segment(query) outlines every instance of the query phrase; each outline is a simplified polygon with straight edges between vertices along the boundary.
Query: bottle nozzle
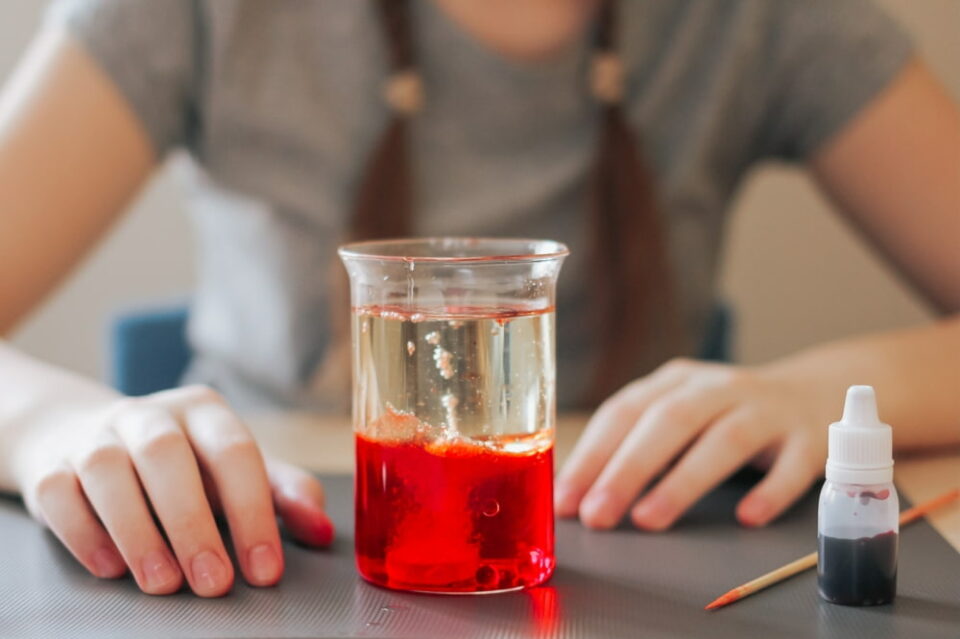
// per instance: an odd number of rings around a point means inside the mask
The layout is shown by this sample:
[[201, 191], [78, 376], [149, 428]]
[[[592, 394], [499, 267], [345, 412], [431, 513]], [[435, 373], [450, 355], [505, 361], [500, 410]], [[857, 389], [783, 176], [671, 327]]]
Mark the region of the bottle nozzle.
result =
[[847, 483], [879, 483], [892, 480], [892, 433], [890, 427], [879, 420], [875, 392], [871, 386], [857, 385], [848, 389], [841, 421], [833, 424], [829, 427], [828, 456], [826, 468], [827, 479]]
[[862, 427], [879, 427], [883, 425], [879, 420], [874, 389], [870, 386], [864, 385], [856, 385], [850, 387], [847, 392], [841, 421], [844, 425]]

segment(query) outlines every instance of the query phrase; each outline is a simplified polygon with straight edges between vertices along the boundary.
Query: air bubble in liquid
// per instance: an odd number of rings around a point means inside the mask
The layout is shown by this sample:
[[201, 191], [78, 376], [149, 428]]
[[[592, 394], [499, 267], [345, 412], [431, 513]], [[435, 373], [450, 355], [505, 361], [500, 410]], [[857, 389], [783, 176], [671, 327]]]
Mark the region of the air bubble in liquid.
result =
[[438, 331], [431, 331], [425, 335], [425, 339], [429, 344], [434, 345], [439, 344], [440, 337]]
[[485, 564], [479, 567], [476, 572], [475, 577], [479, 584], [489, 587], [497, 583], [499, 578], [498, 571], [494, 567]]
[[497, 515], [500, 511], [500, 506], [498, 501], [494, 499], [487, 499], [482, 505], [481, 510], [481, 514], [487, 517], [493, 517]]

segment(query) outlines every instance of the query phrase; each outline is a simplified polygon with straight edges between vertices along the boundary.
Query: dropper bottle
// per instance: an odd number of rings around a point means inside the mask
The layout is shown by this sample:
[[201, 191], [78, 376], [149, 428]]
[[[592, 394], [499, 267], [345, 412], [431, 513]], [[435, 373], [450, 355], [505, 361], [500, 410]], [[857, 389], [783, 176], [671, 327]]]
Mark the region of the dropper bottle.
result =
[[830, 424], [826, 478], [820, 495], [818, 515], [818, 586], [821, 597], [832, 603], [856, 606], [877, 605], [891, 602], [895, 598], [898, 548], [899, 516], [898, 496], [893, 483], [892, 428], [879, 421], [874, 390], [871, 386], [852, 386], [848, 390], [841, 422]]

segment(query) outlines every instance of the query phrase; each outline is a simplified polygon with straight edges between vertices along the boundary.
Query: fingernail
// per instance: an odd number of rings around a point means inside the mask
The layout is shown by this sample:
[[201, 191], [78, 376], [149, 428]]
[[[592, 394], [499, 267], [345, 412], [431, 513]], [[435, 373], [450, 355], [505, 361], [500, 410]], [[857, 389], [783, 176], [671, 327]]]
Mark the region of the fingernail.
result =
[[251, 576], [256, 585], [266, 585], [274, 583], [279, 577], [280, 567], [280, 562], [277, 554], [272, 545], [267, 543], [263, 543], [256, 546], [251, 549], [248, 554], [248, 559]]
[[152, 589], [161, 589], [169, 584], [178, 578], [178, 572], [167, 555], [163, 552], [155, 550], [146, 554], [141, 561], [142, 569], [148, 586]]
[[671, 522], [673, 514], [673, 509], [670, 503], [663, 497], [659, 495], [650, 495], [642, 500], [634, 509], [632, 514], [634, 523], [644, 528], [654, 530], [661, 530], [667, 527]]
[[332, 543], [334, 535], [334, 528], [332, 523], [328, 516], [324, 513], [320, 512], [314, 527], [314, 544], [321, 546], [327, 546]]
[[216, 554], [211, 551], [203, 551], [194, 557], [191, 563], [194, 585], [201, 590], [206, 591], [216, 591], [225, 583], [228, 577], [227, 571], [222, 561]]
[[125, 567], [124, 560], [111, 548], [107, 547], [103, 547], [96, 550], [91, 557], [95, 570], [96, 577], [107, 578], [115, 577], [122, 573]]
[[580, 505], [579, 513], [583, 522], [589, 526], [597, 528], [606, 528], [616, 524], [615, 515], [612, 511], [612, 505], [609, 498], [605, 493], [597, 492], [590, 492], [585, 496]]
[[737, 509], [737, 519], [744, 525], [754, 527], [763, 525], [768, 520], [770, 509], [769, 504], [761, 497], [754, 496], [744, 500]]

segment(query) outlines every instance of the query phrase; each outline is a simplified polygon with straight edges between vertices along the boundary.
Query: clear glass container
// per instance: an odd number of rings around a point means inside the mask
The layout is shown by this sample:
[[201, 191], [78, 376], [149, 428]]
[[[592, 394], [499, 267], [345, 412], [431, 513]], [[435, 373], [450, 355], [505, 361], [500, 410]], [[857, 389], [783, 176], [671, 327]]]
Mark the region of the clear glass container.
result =
[[354, 243], [339, 250], [350, 277], [353, 350], [353, 417], [356, 442], [356, 557], [359, 574], [375, 584], [402, 590], [451, 593], [496, 592], [533, 586], [548, 580], [555, 566], [552, 491], [555, 402], [555, 350], [554, 323], [556, 279], [567, 248], [557, 241], [477, 238], [431, 238]]

